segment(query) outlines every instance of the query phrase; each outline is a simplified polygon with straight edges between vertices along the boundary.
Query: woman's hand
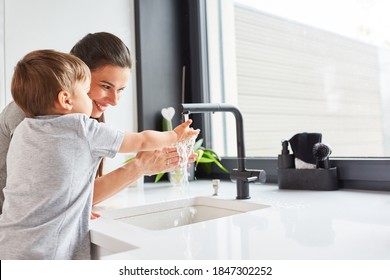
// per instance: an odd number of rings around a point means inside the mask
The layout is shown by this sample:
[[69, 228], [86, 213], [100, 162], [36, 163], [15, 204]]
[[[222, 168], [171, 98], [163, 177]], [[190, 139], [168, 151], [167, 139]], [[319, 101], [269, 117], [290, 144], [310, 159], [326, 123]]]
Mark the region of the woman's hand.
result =
[[[182, 160], [179, 155], [176, 148], [172, 147], [166, 147], [161, 150], [149, 151], [143, 151], [137, 153], [136, 158], [144, 171], [144, 175], [154, 175], [159, 173], [168, 172], [180, 168], [180, 163]], [[193, 163], [196, 159], [197, 155], [195, 152], [190, 155], [188, 159], [188, 163]]]
[[90, 217], [91, 221], [92, 220], [96, 219], [100, 217], [100, 214], [93, 212], [91, 212]]
[[189, 164], [195, 162], [195, 161], [197, 157], [197, 153], [193, 152], [190, 156], [189, 154], [188, 162]]
[[159, 173], [166, 172], [173, 170], [179, 167], [179, 162], [180, 164], [181, 159], [176, 149], [172, 147], [167, 147], [160, 150], [151, 151], [147, 151], [137, 152], [136, 159], [142, 167], [144, 175], [154, 175]]

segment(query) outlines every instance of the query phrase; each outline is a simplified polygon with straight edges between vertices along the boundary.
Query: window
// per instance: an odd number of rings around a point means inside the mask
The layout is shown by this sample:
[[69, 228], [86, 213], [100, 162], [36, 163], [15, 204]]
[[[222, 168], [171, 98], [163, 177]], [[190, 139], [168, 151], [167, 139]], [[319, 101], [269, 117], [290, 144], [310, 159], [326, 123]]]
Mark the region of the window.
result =
[[[276, 157], [281, 148], [281, 140], [290, 138], [297, 132], [322, 132], [323, 142], [330, 145], [333, 151], [332, 157], [390, 157], [390, 38], [390, 19], [387, 14], [390, 3], [384, 0], [313, 1], [307, 0], [255, 0], [216, 0], [207, 2], [207, 33], [209, 72], [210, 101], [231, 103], [239, 106], [244, 118], [246, 155], [250, 157]], [[221, 155], [236, 156], [236, 143], [235, 132], [230, 125], [235, 120], [228, 114], [215, 114], [211, 117], [213, 146]]]

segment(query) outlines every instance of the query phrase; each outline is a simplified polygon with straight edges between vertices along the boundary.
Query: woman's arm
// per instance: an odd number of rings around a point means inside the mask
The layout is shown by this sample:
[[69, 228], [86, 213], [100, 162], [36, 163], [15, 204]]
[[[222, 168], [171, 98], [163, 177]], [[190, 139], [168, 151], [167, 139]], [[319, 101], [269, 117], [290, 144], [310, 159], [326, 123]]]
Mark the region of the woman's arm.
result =
[[[127, 186], [142, 176], [147, 175], [153, 175], [162, 172], [164, 172], [178, 168], [180, 159], [178, 154], [176, 148], [165, 148], [160, 150], [145, 152], [139, 152], [133, 160], [107, 174], [95, 179], [94, 186], [93, 205], [94, 205], [108, 198], [122, 190]], [[192, 156], [193, 157], [188, 160], [193, 161], [196, 159]]]
[[136, 159], [134, 159], [126, 164], [114, 170], [109, 173], [95, 179], [94, 184], [93, 205], [94, 205], [114, 195], [139, 178], [143, 175]]

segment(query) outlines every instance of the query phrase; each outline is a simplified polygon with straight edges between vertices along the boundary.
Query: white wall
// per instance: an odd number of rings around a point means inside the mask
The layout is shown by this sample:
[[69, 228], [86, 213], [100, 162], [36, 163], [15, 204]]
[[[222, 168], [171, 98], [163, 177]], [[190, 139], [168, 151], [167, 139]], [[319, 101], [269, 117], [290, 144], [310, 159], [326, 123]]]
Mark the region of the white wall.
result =
[[[4, 0], [0, 0], [0, 12], [1, 16], [0, 23], [0, 49], [1, 63], [4, 67], [5, 74], [0, 77], [0, 110], [12, 100], [10, 92], [10, 84], [15, 64], [27, 53], [36, 49], [55, 49], [59, 51], [68, 52], [76, 42], [88, 33], [103, 31], [114, 33], [126, 43], [132, 52], [135, 59], [134, 16], [133, 0]], [[135, 69], [134, 67], [131, 80], [118, 106], [107, 111], [106, 116], [107, 123], [118, 129], [136, 131], [136, 118]], [[116, 160], [107, 162], [107, 171], [122, 163], [125, 156], [117, 156]], [[5, 79], [5, 87], [2, 80]], [[0, 66], [0, 76], [2, 71]]]

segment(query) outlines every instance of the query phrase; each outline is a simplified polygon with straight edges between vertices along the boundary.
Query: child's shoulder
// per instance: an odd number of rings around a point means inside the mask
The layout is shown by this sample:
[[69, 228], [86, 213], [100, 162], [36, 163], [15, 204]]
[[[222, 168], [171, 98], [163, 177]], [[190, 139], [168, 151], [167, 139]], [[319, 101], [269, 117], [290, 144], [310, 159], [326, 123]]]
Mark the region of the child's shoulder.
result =
[[98, 126], [100, 125], [98, 121], [92, 118], [91, 118], [85, 114], [79, 113], [73, 113], [71, 114], [64, 115], [60, 118], [65, 122], [70, 123], [74, 123], [74, 125], [81, 125], [81, 127], [85, 127]]
[[79, 122], [84, 123], [93, 122], [94, 120], [89, 117], [85, 114], [79, 113], [71, 113], [73, 114], [55, 115], [50, 115], [35, 117], [36, 118], [44, 119], [51, 121], [63, 122], [70, 123], [75, 123]]
[[92, 125], [95, 120], [91, 119], [85, 114], [73, 113], [75, 114], [54, 115], [50, 115], [36, 116], [32, 118], [27, 118], [23, 121], [29, 124], [27, 125], [33, 126], [37, 126], [48, 125], [47, 127], [51, 129], [57, 128], [61, 128], [73, 130], [79, 130], [84, 128], [82, 127], [88, 127]]

